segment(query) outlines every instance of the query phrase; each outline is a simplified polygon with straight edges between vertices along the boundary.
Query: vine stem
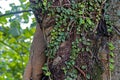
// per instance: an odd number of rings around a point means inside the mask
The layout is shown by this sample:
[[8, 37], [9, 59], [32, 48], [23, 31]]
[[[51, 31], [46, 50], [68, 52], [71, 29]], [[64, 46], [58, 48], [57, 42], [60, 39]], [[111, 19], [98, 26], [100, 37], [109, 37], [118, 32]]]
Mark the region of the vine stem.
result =
[[117, 27], [113, 25], [114, 26], [112, 26], [115, 32], [120, 36], [120, 31]]
[[74, 66], [84, 77], [86, 80], [86, 74], [82, 69], [78, 68], [78, 66]]

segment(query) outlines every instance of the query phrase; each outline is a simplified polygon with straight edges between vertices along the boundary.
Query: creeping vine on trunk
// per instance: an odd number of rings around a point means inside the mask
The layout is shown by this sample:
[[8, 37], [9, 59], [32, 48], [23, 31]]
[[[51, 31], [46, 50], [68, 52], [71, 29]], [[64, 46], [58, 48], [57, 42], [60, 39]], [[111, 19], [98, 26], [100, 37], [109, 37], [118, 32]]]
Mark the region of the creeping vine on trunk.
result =
[[[97, 80], [102, 80], [102, 74], [105, 72], [108, 74], [107, 76], [109, 76], [109, 71], [108, 59], [109, 55], [106, 53], [109, 53], [109, 47], [108, 43], [110, 40], [110, 32], [108, 32], [109, 27], [108, 27], [104, 16], [105, 14], [104, 9], [105, 1], [103, 0], [99, 1], [99, 0], [69, 0], [30, 0], [32, 8], [38, 24], [33, 40], [33, 43], [32, 43], [30, 60], [27, 66], [25, 71], [24, 80], [31, 80], [29, 79], [36, 80], [41, 80], [39, 79], [46, 80]], [[101, 57], [105, 57], [105, 62], [103, 61]], [[108, 73], [104, 70], [108, 69]], [[46, 76], [42, 77], [42, 74]]]

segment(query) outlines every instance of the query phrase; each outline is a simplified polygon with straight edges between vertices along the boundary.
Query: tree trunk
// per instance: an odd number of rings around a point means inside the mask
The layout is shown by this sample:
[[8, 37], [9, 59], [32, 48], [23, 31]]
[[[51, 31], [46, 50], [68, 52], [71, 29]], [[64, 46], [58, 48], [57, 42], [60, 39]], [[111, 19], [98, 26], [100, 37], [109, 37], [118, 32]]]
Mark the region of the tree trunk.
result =
[[35, 80], [40, 80], [42, 75], [42, 68], [44, 64], [46, 59], [44, 51], [45, 51], [46, 47], [46, 41], [44, 37], [44, 35], [42, 31], [42, 29], [41, 31], [39, 24], [38, 26], [37, 24], [36, 29], [33, 40], [30, 51], [31, 55], [30, 53], [30, 58], [24, 73], [24, 77], [23, 80], [32, 80], [30, 79]]
[[[38, 12], [42, 10], [40, 8], [38, 11], [34, 11], [34, 13], [38, 22], [39, 25], [37, 25], [35, 34], [34, 36], [32, 45], [30, 53], [31, 53], [29, 62], [25, 70], [24, 76], [24, 80], [31, 80], [29, 79], [36, 80], [41, 80], [42, 72], [43, 74], [42, 68], [45, 62], [46, 64], [47, 63], [47, 67], [50, 69], [46, 70], [52, 74], [48, 76], [54, 80], [62, 80], [66, 79], [79, 80], [109, 80], [111, 79], [110, 76], [108, 57], [109, 56], [108, 53], [109, 53], [107, 44], [106, 43], [108, 42], [108, 38], [104, 36], [96, 36], [98, 35], [94, 33], [94, 29], [95, 30], [99, 29], [94, 28], [93, 33], [84, 31], [84, 28], [85, 26], [81, 25], [80, 26], [81, 30], [83, 30], [79, 35], [77, 33], [77, 23], [74, 22], [74, 20], [70, 20], [70, 17], [67, 21], [67, 27], [69, 26], [70, 30], [71, 31], [67, 31], [67, 29], [63, 24], [64, 24], [64, 20], [63, 22], [60, 26], [59, 30], [53, 28], [57, 23], [55, 23], [55, 19], [61, 14], [61, 12], [57, 12], [56, 8], [63, 7], [66, 9], [71, 9], [71, 1], [69, 0], [53, 0], [52, 4], [52, 8], [55, 14], [52, 17], [45, 14], [40, 14], [42, 13]], [[46, 43], [50, 44], [50, 41], [52, 41], [51, 32], [50, 36], [48, 36], [52, 29], [55, 33], [53, 34], [57, 34], [60, 31], [64, 33], [68, 33], [69, 38], [68, 36], [63, 42], [61, 38], [61, 44], [60, 42], [59, 46], [54, 45], [49, 52], [49, 46]], [[99, 12], [93, 12], [95, 11], [88, 13], [92, 16], [88, 16], [92, 19], [96, 25], [98, 27], [96, 19]], [[54, 54], [55, 53], [54, 58], [49, 57], [51, 56], [50, 52], [52, 52], [52, 49], [56, 48], [57, 47], [58, 47], [56, 51], [53, 50]], [[47, 50], [48, 52], [47, 57], [48, 55], [47, 62], [46, 62], [46, 57], [44, 52], [46, 48], [47, 46], [48, 48]], [[81, 2], [82, 4], [82, 1], [85, 2], [85, 0], [75, 0], [75, 2], [76, 4]], [[89, 45], [85, 43], [84, 42], [89, 39], [92, 43]], [[76, 39], [84, 39], [83, 42], [79, 42], [79, 41], [76, 43], [74, 42], [78, 40]], [[80, 15], [83, 19], [87, 17], [88, 15], [87, 16], [85, 15], [82, 16]], [[72, 51], [73, 47], [73, 43], [74, 44], [75, 50]], [[35, 2], [35, 0], [30, 0], [30, 2]], [[85, 5], [89, 5], [86, 7], [90, 7], [89, 3]], [[78, 49], [78, 54], [76, 54], [76, 52]], [[42, 21], [39, 20], [41, 20], [40, 17], [42, 17]], [[86, 50], [88, 49], [88, 46], [90, 50]], [[67, 14], [69, 15], [68, 17], [72, 15]], [[56, 43], [56, 44], [58, 43], [54, 42], [52, 43]], [[83, 29], [81, 27], [82, 26], [83, 26]], [[49, 3], [50, 0], [48, 0]], [[90, 23], [89, 20], [88, 23]], [[61, 35], [59, 34], [58, 34], [59, 36]], [[56, 38], [59, 39], [59, 38], [60, 37]], [[98, 39], [95, 38], [98, 37]], [[46, 35], [47, 32], [47, 37]], [[85, 50], [82, 49], [84, 48]], [[77, 74], [77, 78], [76, 76]]]

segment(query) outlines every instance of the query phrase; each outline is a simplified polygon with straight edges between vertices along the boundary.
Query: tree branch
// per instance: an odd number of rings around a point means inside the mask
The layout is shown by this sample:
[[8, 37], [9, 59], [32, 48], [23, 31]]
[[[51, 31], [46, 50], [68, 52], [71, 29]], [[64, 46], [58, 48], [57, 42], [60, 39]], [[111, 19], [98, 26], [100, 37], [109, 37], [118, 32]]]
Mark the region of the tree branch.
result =
[[1, 40], [0, 39], [0, 43], [1, 43], [6, 46], [8, 47], [16, 53], [20, 53], [12, 47]]
[[29, 12], [33, 10], [24, 10], [20, 11], [12, 12], [0, 15], [0, 17], [6, 16], [14, 14], [24, 13], [25, 12]]

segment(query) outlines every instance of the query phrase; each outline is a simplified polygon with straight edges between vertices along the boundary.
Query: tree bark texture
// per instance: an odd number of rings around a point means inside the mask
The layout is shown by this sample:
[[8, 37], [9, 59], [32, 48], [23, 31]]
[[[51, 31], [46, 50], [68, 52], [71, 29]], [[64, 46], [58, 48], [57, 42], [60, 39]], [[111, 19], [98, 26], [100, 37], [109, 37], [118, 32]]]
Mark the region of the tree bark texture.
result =
[[[52, 18], [48, 16], [44, 18], [42, 23], [39, 26], [39, 22], [36, 28], [36, 31], [34, 35], [33, 41], [31, 47], [30, 54], [31, 52], [30, 58], [24, 73], [24, 77], [23, 80], [31, 80], [29, 79], [36, 80], [40, 80], [42, 75], [42, 68], [46, 60], [46, 57], [44, 52], [47, 46], [47, 42], [49, 42], [49, 38], [51, 37], [47, 36], [46, 40], [45, 37], [46, 33], [48, 36], [50, 31], [51, 31], [52, 27], [51, 26], [50, 28], [51, 24], [55, 24], [53, 16]], [[109, 80], [111, 79], [110, 76], [110, 72], [108, 68], [109, 64], [108, 66], [108, 58], [107, 60], [108, 55], [108, 51], [107, 51], [104, 49], [100, 49], [100, 48], [98, 45], [97, 47], [99, 49], [98, 54], [103, 57], [101, 58], [100, 59], [100, 60], [102, 64], [99, 64], [99, 61], [96, 65], [96, 63], [92, 65], [90, 64], [93, 62], [91, 58], [88, 61], [88, 63], [84, 61], [86, 61], [86, 56], [89, 57], [89, 56], [91, 57], [90, 53], [84, 52], [86, 53], [78, 55], [78, 59], [76, 59], [76, 63], [80, 64], [76, 68], [78, 71], [79, 72], [77, 80], [80, 80], [82, 74], [85, 78], [86, 77], [85, 73], [78, 68], [79, 67], [84, 63], [88, 64], [91, 66], [87, 68], [92, 70], [89, 71], [94, 71], [89, 73], [93, 74], [93, 77], [95, 74], [95, 79], [93, 80], [95, 80], [100, 77], [100, 78], [102, 77], [102, 80]], [[56, 57], [54, 58], [52, 63], [51, 63], [54, 68], [55, 65], [55, 69], [56, 73], [57, 71], [61, 71], [61, 67], [62, 65], [60, 64], [59, 63], [58, 59], [62, 59], [58, 56], [64, 55], [68, 55], [69, 52], [70, 54], [71, 45], [69, 41], [66, 41], [62, 43], [61, 44]], [[69, 4], [70, 3], [69, 0], [52, 0], [54, 1], [53, 6], [60, 6], [65, 4], [65, 3]], [[64, 79], [64, 77], [63, 77], [61, 73], [61, 75], [53, 73], [53, 76], [55, 80], [61, 80], [61, 78]], [[104, 66], [105, 70], [103, 74], [101, 75], [102, 72], [99, 73], [99, 67], [102, 67], [100, 66]], [[45, 27], [48, 26], [50, 27], [45, 30], [41, 29], [41, 27]], [[81, 1], [83, 0], [75, 0], [76, 3]], [[94, 44], [90, 46], [93, 46], [95, 49], [96, 47], [93, 45], [96, 45], [96, 42], [95, 44], [93, 43]], [[65, 59], [70, 57], [68, 56], [63, 56], [65, 57]], [[74, 35], [71, 36], [74, 38], [76, 38], [76, 36]], [[101, 41], [102, 44], [102, 39], [105, 39], [103, 38], [99, 40]], [[97, 77], [96, 73], [100, 74]], [[73, 28], [73, 35], [75, 31]], [[34, 0], [30, 0], [30, 2], [32, 1], [36, 1]], [[65, 66], [65, 65], [63, 62], [63, 66]], [[58, 67], [59, 69], [56, 71], [56, 70]], [[70, 7], [68, 4], [67, 7]], [[62, 61], [64, 62], [64, 60], [60, 60]], [[50, 0], [49, 0], [47, 1], [52, 1]], [[97, 80], [101, 80], [101, 79], [99, 79]]]
[[[115, 56], [114, 60], [115, 60], [114, 66], [115, 66], [114, 70], [111, 74], [111, 80], [120, 80], [120, 35], [118, 35], [115, 31], [112, 41], [114, 44], [115, 48], [114, 52]], [[117, 27], [120, 32], [120, 0], [109, 0], [109, 3], [107, 4], [111, 4], [110, 5], [108, 9], [108, 14], [110, 15], [110, 19], [113, 23], [113, 25]]]
[[42, 29], [41, 31], [39, 24], [38, 26], [37, 24], [36, 29], [33, 40], [31, 47], [30, 54], [31, 52], [30, 57], [30, 58], [24, 73], [24, 77], [23, 80], [32, 80], [30, 79], [35, 80], [40, 80], [40, 79], [42, 75], [42, 68], [44, 64], [46, 59], [44, 51], [45, 51], [46, 47], [46, 41], [44, 37], [44, 35], [42, 31]]

